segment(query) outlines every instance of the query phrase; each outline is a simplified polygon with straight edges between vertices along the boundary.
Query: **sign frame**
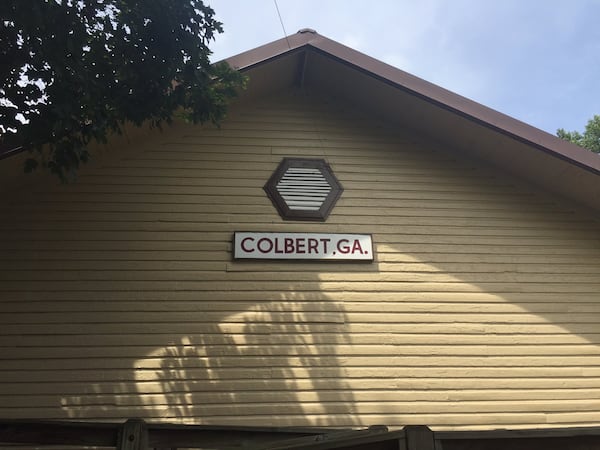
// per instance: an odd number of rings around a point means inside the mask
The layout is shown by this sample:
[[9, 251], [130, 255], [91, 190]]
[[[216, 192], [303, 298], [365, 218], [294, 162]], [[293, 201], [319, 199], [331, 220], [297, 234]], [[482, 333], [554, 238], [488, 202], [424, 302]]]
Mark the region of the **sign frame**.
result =
[[358, 262], [369, 263], [374, 261], [374, 255], [372, 235], [363, 233], [325, 233], [303, 232], [234, 232], [232, 242], [232, 253], [234, 261], [253, 260], [260, 260], [342, 262]]

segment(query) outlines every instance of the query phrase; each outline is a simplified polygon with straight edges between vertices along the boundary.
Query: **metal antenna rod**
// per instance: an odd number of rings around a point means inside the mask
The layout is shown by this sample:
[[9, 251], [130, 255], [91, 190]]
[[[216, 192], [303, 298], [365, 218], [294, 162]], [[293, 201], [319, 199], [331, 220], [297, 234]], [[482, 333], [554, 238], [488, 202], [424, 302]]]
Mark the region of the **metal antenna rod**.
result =
[[277, 0], [272, 0], [274, 1], [278, 16], [284, 33], [284, 36], [285, 38], [289, 49], [291, 49], [291, 46], [289, 42], [282, 18], [278, 7]]

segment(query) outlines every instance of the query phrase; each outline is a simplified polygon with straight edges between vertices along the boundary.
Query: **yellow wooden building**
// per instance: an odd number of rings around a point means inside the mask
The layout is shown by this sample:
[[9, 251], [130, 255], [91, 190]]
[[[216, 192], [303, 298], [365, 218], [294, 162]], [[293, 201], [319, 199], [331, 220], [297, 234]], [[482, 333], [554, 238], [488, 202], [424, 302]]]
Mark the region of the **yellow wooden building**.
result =
[[[96, 151], [95, 162], [82, 170], [76, 183], [63, 186], [50, 177], [20, 175], [21, 155], [0, 160], [2, 180], [0, 207], [0, 418], [119, 420], [133, 416], [152, 421], [231, 425], [305, 426], [428, 425], [435, 430], [600, 426], [600, 157], [364, 55], [306, 29], [302, 32], [232, 58], [228, 62], [248, 75], [249, 85], [220, 127], [177, 124], [163, 132], [135, 132]], [[235, 259], [233, 235], [240, 232], [368, 235], [374, 251], [372, 260]], [[307, 161], [324, 166], [342, 189], [326, 217], [282, 217], [264, 187], [283, 161]]]

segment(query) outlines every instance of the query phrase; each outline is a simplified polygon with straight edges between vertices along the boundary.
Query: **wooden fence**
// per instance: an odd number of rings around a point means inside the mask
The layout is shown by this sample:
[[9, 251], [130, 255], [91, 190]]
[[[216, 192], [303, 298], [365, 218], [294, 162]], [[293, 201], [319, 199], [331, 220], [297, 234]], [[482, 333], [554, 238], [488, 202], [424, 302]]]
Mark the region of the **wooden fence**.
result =
[[0, 420], [0, 447], [29, 447], [42, 448], [49, 446], [69, 449], [84, 448], [127, 450], [175, 450], [179, 448], [192, 448], [216, 450], [498, 450], [559, 450], [600, 450], [600, 427], [543, 429], [529, 430], [458, 431], [451, 432], [433, 431], [426, 426], [407, 426], [400, 430], [390, 432], [386, 426], [375, 426], [363, 429], [311, 428], [222, 427], [212, 426], [163, 424], [147, 423], [140, 419], [130, 419], [124, 423]]

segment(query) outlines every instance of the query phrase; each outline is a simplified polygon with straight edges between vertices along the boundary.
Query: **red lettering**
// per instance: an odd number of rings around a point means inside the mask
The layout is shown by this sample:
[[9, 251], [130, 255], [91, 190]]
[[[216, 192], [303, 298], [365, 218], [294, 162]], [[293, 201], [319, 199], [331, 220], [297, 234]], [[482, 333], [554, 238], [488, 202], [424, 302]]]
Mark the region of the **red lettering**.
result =
[[251, 253], [255, 250], [247, 248], [246, 249], [246, 244], [245, 246], [246, 241], [250, 241], [253, 242], [254, 240], [254, 238], [250, 237], [245, 237], [241, 242], [241, 247], [244, 252], [249, 253]]
[[323, 245], [323, 251], [326, 255], [328, 252], [328, 244], [330, 241], [330, 239], [328, 238], [321, 238], [320, 241]]
[[313, 238], [308, 238], [308, 253], [311, 254], [312, 254], [314, 250], [314, 253], [318, 254], [318, 240]]
[[279, 247], [280, 241], [280, 239], [279, 238], [275, 238], [275, 243], [274, 247], [275, 247], [274, 251], [276, 254], [280, 254], [284, 253], [284, 249]]
[[352, 252], [353, 254], [357, 252], [361, 254], [363, 254], [363, 252], [362, 248], [358, 239], [355, 239], [354, 242], [352, 249]]
[[293, 253], [294, 251], [294, 242], [293, 238], [286, 238], [284, 239], [285, 247], [285, 253]]
[[348, 254], [350, 252], [350, 248], [348, 244], [350, 242], [346, 239], [340, 239], [337, 244], [337, 249], [340, 253], [344, 254]]
[[305, 238], [296, 238], [296, 253], [301, 254], [302, 254], [306, 253], [305, 248], [304, 250], [306, 243]]
[[[268, 253], [272, 251], [273, 247], [273, 242], [268, 238], [261, 238], [257, 243], [257, 249], [262, 253]], [[262, 246], [263, 242], [267, 244], [267, 248], [265, 249], [263, 245]]]

